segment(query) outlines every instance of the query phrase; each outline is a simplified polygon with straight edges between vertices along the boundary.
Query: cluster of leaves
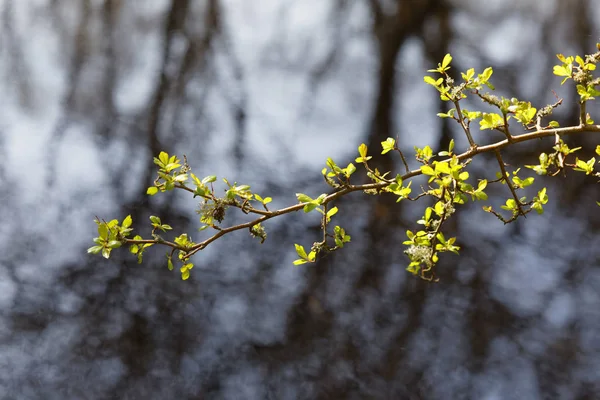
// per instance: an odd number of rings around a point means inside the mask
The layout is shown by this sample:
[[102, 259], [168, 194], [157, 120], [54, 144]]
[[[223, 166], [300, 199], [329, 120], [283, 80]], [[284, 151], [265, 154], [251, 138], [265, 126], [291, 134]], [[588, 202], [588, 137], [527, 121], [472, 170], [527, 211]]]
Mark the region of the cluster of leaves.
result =
[[[422, 228], [406, 231], [405, 253], [409, 258], [408, 271], [427, 280], [435, 279], [434, 268], [443, 252], [459, 253], [460, 247], [456, 245], [456, 237], [446, 237], [442, 229], [459, 207], [469, 201], [488, 201], [485, 190], [492, 184], [506, 185], [510, 194], [499, 212], [490, 205], [483, 206], [483, 210], [494, 215], [506, 224], [514, 221], [532, 211], [542, 214], [548, 199], [546, 188], [538, 189], [532, 198], [518, 194], [534, 184], [535, 178], [519, 176], [521, 167], [509, 172], [500, 151], [516, 143], [546, 137], [554, 137], [553, 152], [539, 154], [539, 165], [524, 165], [539, 175], [556, 175], [567, 168], [597, 177], [595, 158], [568, 160], [579, 148], [571, 149], [563, 139], [567, 134], [589, 131], [600, 132], [600, 125], [595, 125], [586, 109], [586, 104], [600, 94], [600, 79], [593, 76], [600, 58], [600, 43], [598, 52], [584, 57], [556, 55], [562, 64], [554, 67], [554, 74], [563, 77], [562, 84], [572, 78], [579, 97], [580, 125], [560, 128], [558, 121], [544, 122], [562, 102], [562, 98], [537, 110], [529, 101], [493, 95], [486, 90], [496, 90], [490, 80], [494, 72], [490, 66], [478, 74], [471, 68], [460, 74], [461, 81], [457, 83], [450, 73], [452, 58], [448, 53], [436, 68], [429, 70], [438, 76], [424, 76], [424, 81], [438, 91], [441, 99], [450, 104], [450, 110], [437, 116], [456, 121], [468, 140], [469, 148], [461, 154], [454, 153], [454, 140], [450, 141], [449, 149], [436, 153], [428, 146], [415, 149], [415, 159], [420, 168], [410, 170], [407, 160], [393, 137], [381, 142], [381, 155], [398, 154], [405, 168], [405, 173], [391, 176], [391, 171], [380, 172], [369, 165], [371, 158], [365, 143], [358, 146], [358, 157], [345, 167], [339, 166], [329, 157], [322, 172], [325, 181], [334, 191], [313, 197], [297, 192], [297, 204], [277, 210], [269, 210], [268, 205], [273, 199], [252, 192], [249, 185], [232, 183], [223, 178], [226, 187], [223, 196], [216, 195], [213, 184], [218, 179], [213, 174], [200, 179], [192, 173], [185, 157], [183, 161], [162, 151], [154, 160], [158, 168], [158, 176], [147, 192], [149, 196], [179, 188], [200, 198], [197, 212], [200, 216], [200, 231], [211, 229], [214, 233], [201, 242], [194, 242], [186, 232], [169, 241], [158, 234], [173, 230], [171, 226], [163, 223], [159, 217], [151, 216], [151, 239], [145, 239], [138, 235], [130, 239], [132, 219], [128, 215], [120, 225], [117, 219], [107, 222], [96, 219], [99, 235], [88, 252], [109, 258], [111, 250], [127, 244], [140, 263], [145, 249], [157, 243], [172, 248], [166, 255], [168, 269], [174, 269], [173, 256], [177, 251], [182, 279], [187, 280], [194, 265], [190, 260], [193, 255], [227, 233], [247, 228], [250, 234], [264, 242], [268, 236], [262, 223], [271, 218], [302, 210], [306, 213], [315, 211], [321, 214], [322, 238], [307, 250], [301, 244], [294, 244], [298, 258], [293, 263], [297, 265], [315, 262], [321, 254], [338, 250], [351, 240], [345, 229], [337, 225], [330, 229], [331, 219], [340, 211], [331, 203], [350, 192], [361, 191], [367, 194], [396, 196], [397, 202], [404, 200], [414, 201], [427, 196], [432, 200], [417, 223]], [[471, 183], [467, 167], [474, 156], [485, 152], [494, 152], [499, 168], [493, 179], [481, 178]], [[504, 138], [492, 144], [478, 145], [470, 128], [477, 121], [480, 131], [490, 130], [500, 132]], [[254, 217], [247, 222], [224, 227], [223, 222], [230, 207]], [[486, 111], [462, 109], [463, 101], [470, 96], [478, 98], [492, 109]], [[411, 178], [419, 175], [428, 177], [427, 186], [412, 198]], [[361, 166], [370, 183], [352, 184], [352, 178]], [[600, 144], [595, 151], [600, 157]]]
[[131, 228], [132, 220], [131, 216], [127, 216], [120, 225], [118, 220], [114, 219], [109, 222], [103, 221], [96, 217], [95, 221], [98, 226], [98, 236], [93, 240], [96, 245], [91, 247], [86, 251], [90, 254], [97, 254], [101, 253], [104, 258], [108, 259], [112, 250], [121, 247], [133, 229]]

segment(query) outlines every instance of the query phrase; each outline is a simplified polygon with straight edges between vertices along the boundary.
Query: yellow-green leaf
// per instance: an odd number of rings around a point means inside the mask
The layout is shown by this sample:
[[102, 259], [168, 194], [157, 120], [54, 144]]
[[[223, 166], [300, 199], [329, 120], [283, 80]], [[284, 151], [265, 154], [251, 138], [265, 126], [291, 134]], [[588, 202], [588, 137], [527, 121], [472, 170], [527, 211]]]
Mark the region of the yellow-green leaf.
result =
[[444, 68], [444, 69], [450, 64], [452, 60], [452, 56], [448, 53], [449, 54], [446, 54], [442, 62], [442, 68]]
[[131, 215], [129, 215], [123, 220], [122, 225], [123, 228], [128, 228], [132, 223], [132, 219]]

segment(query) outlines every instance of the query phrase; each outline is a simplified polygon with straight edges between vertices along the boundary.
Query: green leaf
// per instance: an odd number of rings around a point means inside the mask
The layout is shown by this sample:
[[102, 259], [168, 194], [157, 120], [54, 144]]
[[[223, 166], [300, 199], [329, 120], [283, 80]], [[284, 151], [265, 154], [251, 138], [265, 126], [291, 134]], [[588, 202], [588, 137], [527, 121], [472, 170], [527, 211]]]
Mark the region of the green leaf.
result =
[[175, 169], [181, 166], [181, 164], [177, 163], [168, 163], [164, 168], [166, 172], [170, 172]]
[[206, 185], [207, 183], [211, 183], [216, 181], [217, 179], [218, 178], [214, 175], [209, 175], [211, 176], [204, 177], [201, 182], [202, 184]]
[[167, 152], [161, 151], [158, 158], [165, 167], [169, 162], [169, 156]]
[[88, 248], [87, 251], [88, 254], [96, 254], [100, 253], [103, 249], [103, 246], [95, 246]]
[[109, 230], [107, 224], [103, 222], [100, 222], [98, 226], [98, 231], [99, 237], [103, 239], [107, 239]]
[[299, 202], [301, 203], [305, 203], [313, 201], [313, 199], [306, 195], [302, 193], [296, 193], [296, 196]]
[[424, 214], [424, 221], [427, 222], [431, 219], [432, 211], [433, 209], [431, 207], [427, 207]]
[[431, 85], [435, 87], [438, 87], [443, 82], [443, 78], [435, 79], [429, 76], [424, 76], [424, 82]]
[[563, 66], [558, 66], [558, 65], [553, 67], [553, 73], [558, 76], [563, 76], [570, 77], [571, 75], [571, 73], [567, 67]]
[[127, 228], [130, 227], [132, 223], [132, 219], [131, 215], [128, 215], [123, 221], [121, 225], [123, 228]]
[[434, 170], [431, 166], [427, 165], [424, 165], [420, 167], [421, 172], [426, 175], [434, 176], [435, 175], [435, 171]]
[[189, 279], [190, 275], [190, 273], [188, 269], [187, 269], [182, 272], [182, 280], [185, 280]]
[[298, 244], [295, 244], [295, 248], [298, 255], [300, 257], [303, 259], [307, 259], [308, 257], [305, 250], [303, 246]]
[[349, 163], [347, 167], [344, 170], [345, 175], [348, 177], [350, 177], [356, 170], [356, 168], [353, 163]]
[[448, 53], [449, 54], [446, 54], [442, 62], [442, 66], [441, 64], [442, 69], [446, 69], [446, 67], [448, 67], [452, 60], [452, 56]]
[[411, 262], [407, 268], [406, 269], [406, 270], [414, 275], [417, 275], [420, 269], [420, 265], [419, 262]]
[[313, 210], [318, 207], [318, 204], [313, 202], [307, 204], [303, 207], [303, 211], [306, 213], [307, 213]]
[[443, 174], [450, 174], [452, 173], [452, 169], [450, 167], [448, 162], [434, 162], [436, 175]]
[[494, 129], [500, 127], [504, 125], [504, 120], [502, 116], [496, 113], [483, 113], [483, 117], [481, 121], [480, 122], [480, 129], [484, 130], [487, 129]]
[[474, 120], [482, 117], [482, 112], [478, 111], [469, 111], [465, 109], [463, 109], [462, 112], [463, 116], [469, 121], [473, 121]]
[[367, 151], [368, 149], [366, 144], [362, 143], [358, 148], [358, 150], [360, 157], [358, 157], [355, 159], [355, 163], [356, 162], [362, 163], [367, 161], [372, 158], [371, 156], [367, 156]]
[[112, 249], [118, 248], [122, 246], [122, 243], [120, 241], [116, 240], [112, 240], [108, 242], [108, 247]]
[[474, 74], [474, 68], [470, 68], [466, 73], [461, 73], [462, 77], [465, 82], [470, 80], [473, 78]]
[[483, 73], [478, 76], [479, 80], [483, 83], [487, 83], [487, 82], [491, 77], [493, 73], [493, 69], [491, 67], [487, 67], [483, 72]]
[[435, 213], [439, 216], [442, 216], [444, 212], [444, 203], [440, 201], [439, 201], [434, 205], [434, 209]]
[[174, 181], [179, 182], [184, 182], [188, 180], [188, 174], [180, 174], [174, 177]]
[[586, 175], [590, 175], [594, 170], [595, 159], [593, 156], [591, 159], [587, 161], [581, 160], [577, 158], [576, 161], [576, 167], [573, 169], [576, 171], [581, 171], [586, 173]]
[[396, 143], [395, 139], [391, 138], [387, 138], [386, 141], [381, 142], [382, 148], [383, 149], [381, 153], [381, 154], [385, 154], [388, 152], [393, 150]]
[[336, 214], [338, 212], [338, 208], [336, 207], [334, 207], [330, 209], [327, 213], [327, 217], [329, 218]]
[[260, 195], [256, 194], [254, 194], [254, 197], [260, 202], [265, 205], [271, 202], [272, 200], [272, 198], [271, 197], [267, 197], [263, 199]]
[[183, 233], [174, 239], [175, 243], [183, 247], [185, 247], [189, 244], [190, 240], [187, 234]]
[[362, 143], [358, 148], [359, 153], [362, 158], [366, 157], [368, 148], [366, 144]]

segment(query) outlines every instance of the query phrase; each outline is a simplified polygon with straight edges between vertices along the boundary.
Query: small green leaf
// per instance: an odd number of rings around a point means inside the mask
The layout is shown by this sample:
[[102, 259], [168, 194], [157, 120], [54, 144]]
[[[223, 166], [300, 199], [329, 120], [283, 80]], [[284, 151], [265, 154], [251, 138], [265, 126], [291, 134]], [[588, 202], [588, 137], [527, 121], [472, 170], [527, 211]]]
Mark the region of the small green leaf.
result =
[[112, 249], [118, 248], [122, 246], [122, 243], [120, 241], [116, 240], [112, 240], [108, 242], [108, 247]]
[[303, 246], [298, 244], [295, 244], [295, 248], [297, 253], [302, 259], [306, 259], [308, 258], [305, 250]]
[[131, 215], [128, 215], [123, 221], [121, 225], [123, 228], [127, 228], [130, 227], [132, 223], [132, 219]]
[[88, 248], [87, 251], [88, 254], [97, 254], [101, 252], [103, 248], [103, 246], [95, 246]]
[[[487, 82], [491, 77], [493, 73], [493, 69], [491, 67], [487, 67], [483, 72], [483, 73], [479, 75], [479, 78], [482, 83], [487, 83]], [[492, 90], [494, 89], [492, 88], [491, 88]]]
[[202, 182], [202, 184], [206, 185], [207, 183], [211, 183], [216, 181], [217, 179], [218, 178], [214, 175], [209, 175], [211, 176], [204, 177], [201, 182]]
[[344, 170], [345, 175], [348, 177], [350, 177], [356, 170], [356, 168], [353, 163], [349, 163], [347, 167]]
[[174, 177], [174, 181], [179, 182], [186, 182], [188, 179], [188, 174], [180, 174]]
[[381, 153], [381, 154], [385, 154], [390, 151], [393, 150], [396, 143], [395, 139], [391, 138], [387, 138], [386, 141], [381, 142], [382, 148], [383, 149]]
[[435, 171], [434, 170], [431, 166], [427, 165], [424, 165], [420, 167], [421, 172], [426, 175], [434, 176], [435, 175]]
[[167, 152], [161, 151], [158, 158], [165, 167], [169, 162], [169, 157]]
[[313, 199], [306, 195], [302, 193], [296, 193], [296, 196], [299, 202], [301, 203], [305, 203], [313, 201]]
[[303, 207], [303, 211], [306, 213], [307, 213], [313, 210], [318, 207], [318, 204], [314, 202], [312, 202], [307, 204]]
[[361, 157], [366, 157], [368, 148], [366, 144], [362, 143], [358, 148], [359, 153]]
[[469, 68], [471, 69], [467, 70], [466, 74], [464, 73], [461, 74], [464, 81], [468, 81], [472, 79], [474, 75], [474, 68]]
[[102, 222], [103, 223], [99, 223], [98, 228], [98, 233], [100, 238], [107, 239], [109, 230], [107, 224]]
[[571, 73], [567, 67], [563, 66], [557, 66], [559, 65], [553, 67], [553, 73], [558, 76], [563, 76], [570, 77], [571, 75]]
[[330, 209], [327, 213], [327, 217], [329, 217], [329, 218], [336, 214], [338, 212], [338, 208], [336, 207], [334, 207]]
[[502, 116], [496, 113], [483, 113], [483, 117], [481, 121], [480, 122], [480, 129], [484, 130], [485, 129], [494, 129], [500, 127], [504, 125], [504, 120]]
[[367, 156], [367, 151], [368, 149], [366, 144], [362, 143], [358, 148], [359, 153], [360, 157], [355, 158], [355, 162], [359, 162], [362, 163], [367, 161], [372, 158], [371, 156]]
[[442, 66], [441, 64], [442, 69], [446, 69], [446, 67], [450, 64], [452, 60], [452, 56], [448, 53], [449, 54], [446, 54], [442, 62]]
[[429, 76], [424, 76], [424, 82], [431, 85], [435, 87], [439, 86], [443, 81], [443, 79], [441, 78], [437, 79], [437, 80]]

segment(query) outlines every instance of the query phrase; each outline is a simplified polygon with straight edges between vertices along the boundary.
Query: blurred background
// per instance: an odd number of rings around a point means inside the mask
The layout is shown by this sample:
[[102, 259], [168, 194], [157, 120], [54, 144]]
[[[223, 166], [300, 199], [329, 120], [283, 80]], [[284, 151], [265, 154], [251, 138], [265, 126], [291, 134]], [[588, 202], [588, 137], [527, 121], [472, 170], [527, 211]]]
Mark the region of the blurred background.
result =
[[[456, 126], [435, 116], [448, 108], [421, 78], [449, 52], [454, 56], [453, 71], [492, 66], [498, 94], [532, 101], [538, 108], [555, 100], [552, 88], [566, 100], [554, 117], [563, 125], [578, 123], [572, 88], [551, 74], [556, 53], [591, 54], [600, 38], [600, 1], [594, 0], [39, 0], [0, 0], [0, 399], [600, 399], [600, 224], [598, 184], [580, 174], [537, 180], [528, 197], [547, 184], [550, 197], [545, 213], [505, 226], [477, 204], [463, 206], [448, 227], [458, 235], [461, 256], [443, 256], [437, 269], [439, 283], [427, 283], [407, 273], [402, 242], [428, 202], [396, 204], [393, 198], [353, 194], [341, 200], [335, 220], [353, 236], [350, 246], [311, 265], [293, 266], [295, 242], [308, 246], [319, 238], [318, 216], [293, 214], [265, 223], [269, 238], [261, 245], [242, 230], [221, 239], [193, 258], [196, 265], [188, 282], [166, 267], [163, 249], [149, 250], [141, 266], [126, 250], [114, 252], [110, 260], [85, 254], [96, 234], [95, 215], [108, 220], [131, 214], [140, 234], [148, 235], [148, 215], [155, 215], [199, 242], [207, 233], [198, 231], [197, 201], [181, 191], [148, 198], [144, 192], [156, 177], [152, 157], [162, 151], [186, 156], [198, 177], [212, 174], [252, 186], [257, 193], [274, 198], [273, 208], [294, 204], [296, 191], [314, 195], [328, 191], [319, 172], [329, 156], [343, 166], [353, 160], [362, 141], [375, 151], [388, 136], [397, 137], [406, 154], [427, 143], [439, 151], [454, 137], [461, 152], [467, 146]], [[552, 139], [521, 144], [503, 154], [509, 165], [536, 164], [539, 152], [551, 150]], [[496, 159], [482, 156], [470, 165], [472, 179], [494, 178]], [[570, 146], [587, 146], [588, 159], [599, 140], [591, 134], [568, 137]], [[489, 203], [498, 204], [510, 196], [505, 187], [491, 187]], [[401, 171], [393, 156], [373, 160], [380, 169]], [[479, 144], [501, 139], [496, 132], [475, 132]], [[225, 223], [244, 222], [244, 216], [231, 212]], [[587, 109], [600, 120], [598, 104]], [[482, 108], [480, 101], [466, 103], [467, 108]]]

